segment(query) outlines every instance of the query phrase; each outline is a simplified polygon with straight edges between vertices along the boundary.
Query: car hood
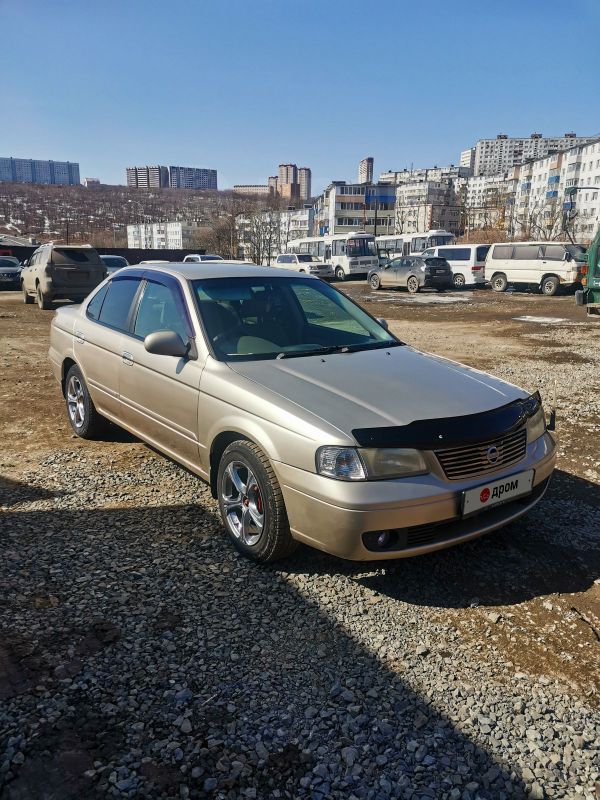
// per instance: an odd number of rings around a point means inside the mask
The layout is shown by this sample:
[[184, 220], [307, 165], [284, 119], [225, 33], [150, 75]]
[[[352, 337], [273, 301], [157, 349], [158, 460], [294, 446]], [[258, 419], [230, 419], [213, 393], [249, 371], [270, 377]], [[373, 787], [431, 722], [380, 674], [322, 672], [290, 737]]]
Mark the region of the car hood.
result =
[[418, 351], [408, 346], [399, 346], [388, 349], [286, 359], [228, 363], [234, 371], [299, 406], [351, 437], [353, 429], [359, 428], [407, 425], [415, 421], [468, 415], [493, 410], [518, 399], [527, 397], [527, 393], [515, 386], [487, 374], [440, 357]]

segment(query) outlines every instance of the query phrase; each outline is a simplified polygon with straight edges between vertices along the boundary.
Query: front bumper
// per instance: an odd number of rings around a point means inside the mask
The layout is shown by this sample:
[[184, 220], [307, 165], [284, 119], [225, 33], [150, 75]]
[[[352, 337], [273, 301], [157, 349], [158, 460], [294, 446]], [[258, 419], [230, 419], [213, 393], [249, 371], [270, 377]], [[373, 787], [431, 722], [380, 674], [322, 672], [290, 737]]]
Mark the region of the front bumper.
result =
[[[526, 513], [543, 495], [555, 465], [555, 445], [551, 435], [547, 433], [527, 447], [526, 457], [518, 463], [493, 475], [462, 481], [448, 481], [440, 470], [425, 475], [402, 479], [356, 482], [337, 481], [278, 462], [273, 463], [284, 497], [292, 534], [297, 539], [325, 552], [351, 560], [382, 560], [414, 556], [451, 546], [475, 538], [505, 525]], [[505, 504], [493, 506], [475, 516], [462, 519], [460, 509], [462, 492], [486, 482], [529, 470], [535, 470], [532, 493]], [[383, 550], [371, 550], [365, 544], [362, 534], [380, 531], [394, 531], [399, 533], [395, 539], [396, 546]]]

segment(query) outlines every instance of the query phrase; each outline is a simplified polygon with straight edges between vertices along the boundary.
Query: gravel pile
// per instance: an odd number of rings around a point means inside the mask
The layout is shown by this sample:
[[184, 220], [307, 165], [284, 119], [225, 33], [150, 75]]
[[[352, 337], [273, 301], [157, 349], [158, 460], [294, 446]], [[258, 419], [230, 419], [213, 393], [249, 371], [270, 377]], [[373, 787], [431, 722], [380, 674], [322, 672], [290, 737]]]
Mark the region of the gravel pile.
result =
[[[91, 444], [74, 452], [56, 452], [16, 484], [5, 487], [0, 529], [0, 795], [8, 799], [100, 797], [255, 798], [473, 800], [488, 798], [593, 798], [599, 726], [590, 684], [521, 667], [500, 647], [502, 630], [512, 637], [510, 605], [541, 595], [561, 578], [565, 592], [589, 588], [598, 567], [597, 536], [600, 510], [555, 494], [519, 526], [460, 548], [415, 560], [382, 565], [348, 564], [305, 549], [276, 568], [258, 567], [237, 556], [226, 539], [207, 488], [194, 477], [139, 445], [121, 444], [133, 459], [128, 467], [111, 461], [114, 444]], [[570, 529], [568, 547], [557, 561], [556, 548], [564, 540], [565, 525]]]

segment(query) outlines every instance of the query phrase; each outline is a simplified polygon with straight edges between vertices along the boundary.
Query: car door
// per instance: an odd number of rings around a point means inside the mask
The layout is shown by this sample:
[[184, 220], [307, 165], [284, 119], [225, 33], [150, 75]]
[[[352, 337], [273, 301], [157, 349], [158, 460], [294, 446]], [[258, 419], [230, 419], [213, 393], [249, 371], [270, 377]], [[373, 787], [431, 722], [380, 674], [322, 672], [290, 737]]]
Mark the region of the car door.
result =
[[412, 266], [413, 258], [404, 256], [406, 257], [399, 258], [395, 276], [395, 285], [397, 286], [406, 287], [407, 281]]
[[121, 406], [119, 396], [119, 378], [122, 355], [123, 331], [128, 329], [134, 302], [141, 286], [141, 277], [123, 277], [115, 276], [111, 281], [103, 285], [92, 297], [85, 309], [85, 314], [78, 317], [74, 331], [74, 351], [76, 360], [82, 370], [93, 401], [99, 412], [117, 421], [121, 420]]
[[397, 258], [391, 260], [379, 273], [382, 286], [392, 287], [397, 285], [396, 279], [398, 267], [401, 260], [401, 258]]
[[144, 338], [154, 332], [167, 330], [176, 332], [186, 343], [196, 337], [189, 311], [180, 282], [172, 276], [157, 273], [146, 279], [141, 292], [129, 335], [124, 336], [120, 369], [120, 395], [123, 419], [128, 427], [162, 451], [192, 468], [199, 467], [198, 420], [199, 387], [203, 363], [194, 359], [149, 353], [144, 347]]

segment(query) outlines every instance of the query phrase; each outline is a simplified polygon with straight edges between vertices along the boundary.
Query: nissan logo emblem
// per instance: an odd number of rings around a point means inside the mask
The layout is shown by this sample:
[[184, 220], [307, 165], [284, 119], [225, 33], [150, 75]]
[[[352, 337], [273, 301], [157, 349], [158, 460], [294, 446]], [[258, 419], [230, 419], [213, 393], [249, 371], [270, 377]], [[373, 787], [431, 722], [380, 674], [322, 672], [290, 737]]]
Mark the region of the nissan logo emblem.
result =
[[488, 448], [486, 455], [487, 459], [490, 464], [494, 464], [498, 461], [500, 456], [498, 448], [494, 445]]

